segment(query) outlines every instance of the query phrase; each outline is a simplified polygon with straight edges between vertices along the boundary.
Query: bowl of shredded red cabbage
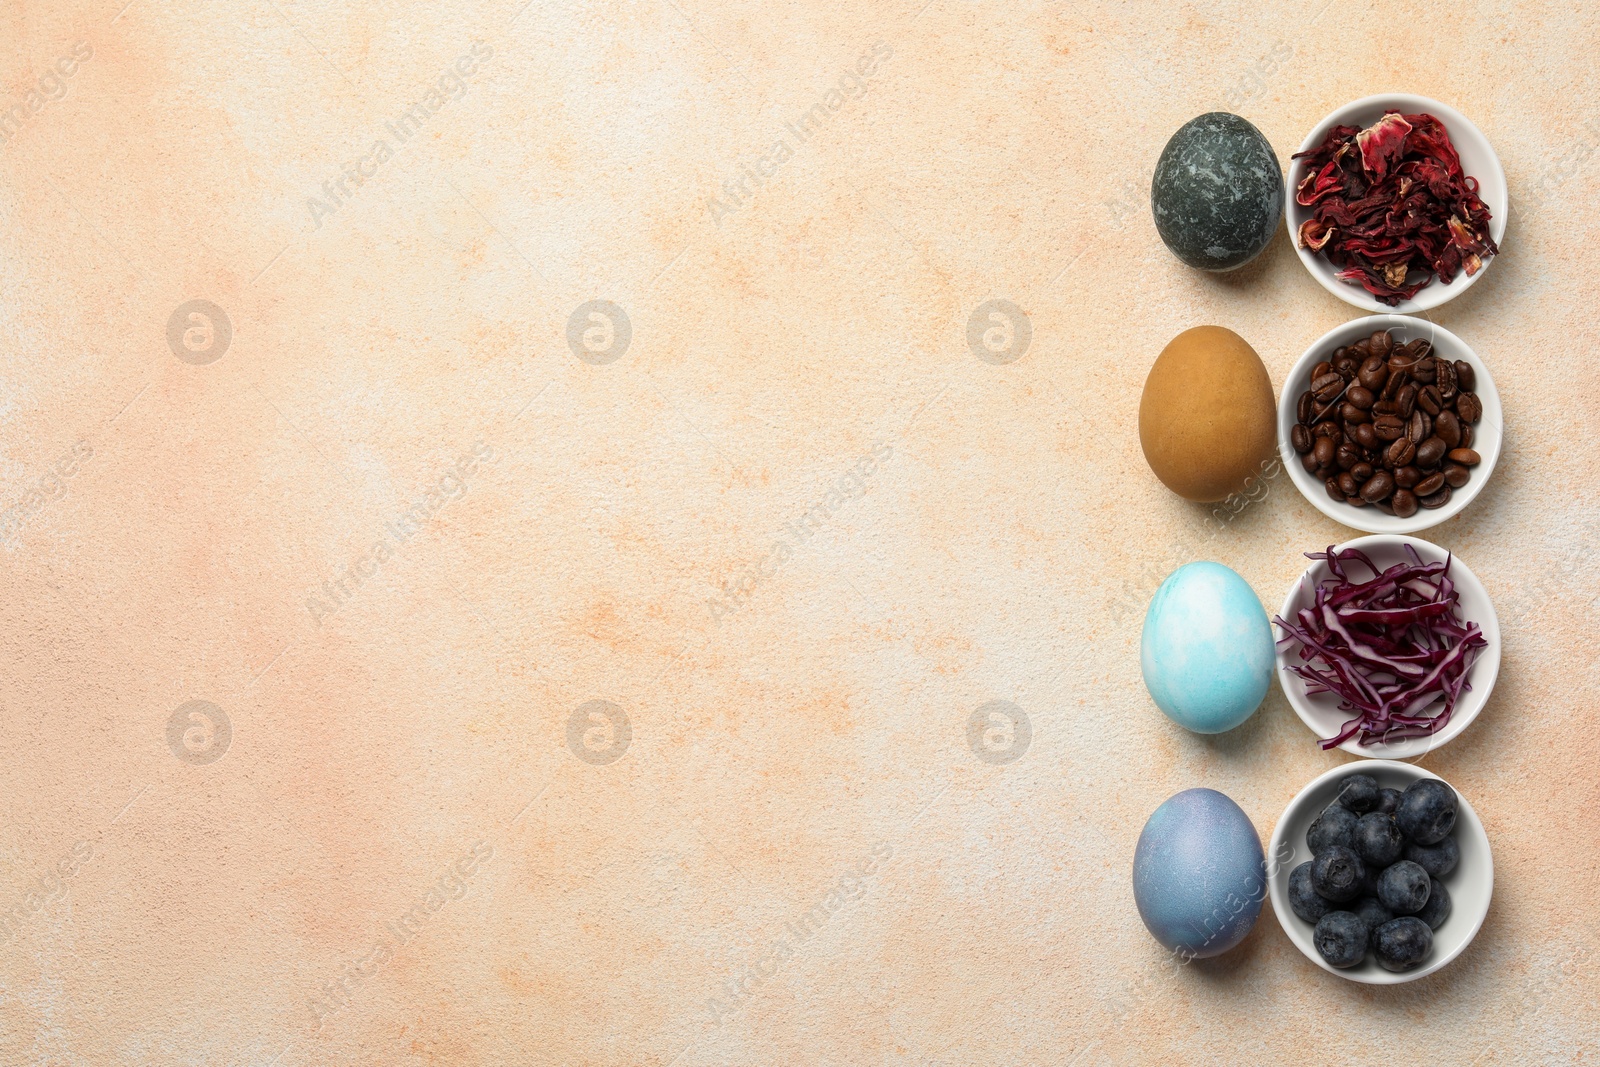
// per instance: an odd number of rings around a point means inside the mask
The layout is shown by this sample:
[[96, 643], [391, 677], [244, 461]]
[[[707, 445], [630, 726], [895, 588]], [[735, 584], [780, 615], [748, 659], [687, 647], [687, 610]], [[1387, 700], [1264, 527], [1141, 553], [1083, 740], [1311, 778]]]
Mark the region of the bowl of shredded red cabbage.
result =
[[1295, 710], [1321, 740], [1321, 746], [1382, 758], [1404, 758], [1436, 748], [1463, 731], [1486, 702], [1499, 668], [1499, 631], [1485, 588], [1465, 565], [1440, 547], [1414, 538], [1379, 535], [1305, 554], [1314, 563], [1291, 590], [1274, 622], [1279, 636], [1277, 655], [1281, 685]]

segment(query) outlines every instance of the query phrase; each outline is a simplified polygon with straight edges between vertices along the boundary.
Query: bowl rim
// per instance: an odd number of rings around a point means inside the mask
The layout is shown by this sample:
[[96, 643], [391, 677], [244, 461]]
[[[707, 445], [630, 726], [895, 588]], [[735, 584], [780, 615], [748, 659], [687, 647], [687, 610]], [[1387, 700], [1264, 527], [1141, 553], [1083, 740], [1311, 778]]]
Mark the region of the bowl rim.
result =
[[[1476, 499], [1495, 471], [1504, 443], [1504, 410], [1491, 372], [1475, 351], [1453, 332], [1425, 318], [1398, 314], [1383, 314], [1353, 318], [1329, 330], [1310, 345], [1295, 362], [1283, 380], [1278, 403], [1278, 444], [1280, 461], [1303, 497], [1324, 515], [1345, 526], [1370, 534], [1412, 534], [1438, 525], [1459, 514]], [[1450, 502], [1437, 510], [1419, 509], [1411, 518], [1401, 519], [1373, 508], [1359, 508], [1330, 499], [1323, 485], [1305, 471], [1289, 437], [1297, 420], [1298, 395], [1309, 383], [1310, 370], [1337, 346], [1367, 335], [1380, 329], [1408, 331], [1413, 336], [1425, 335], [1439, 349], [1472, 365], [1477, 379], [1475, 391], [1485, 410], [1474, 431], [1473, 447], [1482, 458], [1465, 487], [1452, 493]]]
[[[1479, 624], [1488, 645], [1471, 668], [1473, 686], [1441, 733], [1362, 747], [1355, 738], [1348, 739], [1336, 748], [1366, 760], [1399, 761], [1421, 758], [1464, 733], [1485, 707], [1497, 681], [1502, 657], [1501, 633], [1496, 612], [1486, 586], [1461, 558], [1440, 545], [1409, 535], [1374, 534], [1352, 539], [1335, 546], [1335, 550], [1414, 545], [1425, 558], [1431, 553], [1451, 559], [1451, 576], [1458, 586], [1472, 590], [1486, 605], [1483, 617], [1470, 620]], [[1280, 688], [1295, 714], [1319, 740], [1324, 739], [1312, 717], [1304, 682], [1288, 672], [1288, 650], [1280, 640], [1274, 648], [1275, 667]], [[1313, 572], [1326, 566], [1325, 561], [1309, 561], [1309, 566], [1290, 584], [1277, 617], [1289, 618]], [[1277, 624], [1272, 623], [1277, 640]]]
[[[1359, 764], [1345, 763], [1321, 773], [1298, 792], [1283, 809], [1271, 835], [1269, 851], [1268, 891], [1278, 923], [1293, 944], [1317, 966], [1343, 979], [1369, 985], [1397, 985], [1417, 980], [1437, 972], [1461, 955], [1476, 937], [1486, 919], [1492, 900], [1494, 884], [1494, 868], [1492, 848], [1480, 817], [1461, 791], [1441, 776], [1414, 764], [1382, 759]], [[1342, 970], [1331, 966], [1316, 952], [1307, 924], [1294, 913], [1287, 898], [1287, 882], [1293, 868], [1286, 862], [1277, 862], [1292, 815], [1330, 780], [1356, 773], [1370, 773], [1375, 770], [1390, 771], [1412, 780], [1431, 778], [1444, 782], [1454, 791], [1458, 801], [1457, 834], [1465, 825], [1482, 846], [1484, 857], [1482, 876], [1487, 887], [1482, 911], [1475, 915], [1470, 928], [1456, 947], [1412, 970], [1401, 972], [1358, 970]], [[1299, 849], [1291, 849], [1290, 856], [1298, 855]]]
[[1490, 233], [1497, 245], [1502, 245], [1509, 215], [1509, 189], [1504, 169], [1491, 142], [1467, 116], [1440, 101], [1413, 93], [1391, 92], [1367, 95], [1333, 110], [1314, 126], [1290, 158], [1286, 170], [1285, 223], [1292, 246], [1303, 265], [1324, 288], [1347, 303], [1369, 312], [1413, 314], [1440, 306], [1464, 292], [1491, 268], [1498, 255], [1490, 257], [1475, 275], [1460, 274], [1449, 286], [1436, 281], [1393, 308], [1382, 303], [1360, 286], [1338, 280], [1330, 263], [1318, 253], [1302, 247], [1297, 237], [1299, 226], [1310, 213], [1296, 202], [1295, 193], [1306, 166], [1293, 155], [1312, 150], [1335, 124], [1360, 124], [1346, 121], [1353, 113], [1390, 106], [1409, 113], [1428, 112], [1445, 123], [1453, 143], [1460, 144], [1463, 135], [1480, 143], [1490, 164], [1487, 171], [1470, 175], [1479, 181], [1479, 194], [1491, 211]]

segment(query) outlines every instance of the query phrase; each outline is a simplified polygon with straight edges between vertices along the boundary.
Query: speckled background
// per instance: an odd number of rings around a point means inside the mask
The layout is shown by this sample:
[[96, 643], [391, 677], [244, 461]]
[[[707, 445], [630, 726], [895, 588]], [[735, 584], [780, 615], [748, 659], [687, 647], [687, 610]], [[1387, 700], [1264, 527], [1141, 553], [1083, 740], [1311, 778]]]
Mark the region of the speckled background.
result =
[[[1572, 4], [1483, 3], [1438, 10], [1369, 4], [754, 3], [737, 0], [491, 3], [9, 2], [0, 16], [0, 582], [0, 1062], [7, 1065], [1004, 1064], [1356, 1062], [1569, 1063], [1600, 1057], [1596, 725], [1596, 186], [1599, 15]], [[1495, 902], [1477, 942], [1439, 975], [1396, 989], [1359, 988], [1301, 958], [1268, 910], [1244, 945], [1218, 960], [1177, 967], [1141, 928], [1128, 883], [1134, 841], [1150, 810], [1180, 788], [1209, 785], [1237, 799], [1265, 839], [1292, 794], [1331, 765], [1275, 689], [1249, 724], [1215, 739], [1186, 734], [1155, 711], [1138, 678], [1138, 632], [1147, 597], [1173, 567], [1200, 557], [1234, 566], [1274, 608], [1308, 550], [1346, 537], [1279, 476], [1220, 514], [1176, 500], [1146, 470], [1136, 438], [1137, 393], [1154, 355], [1179, 330], [1208, 321], [1235, 329], [1257, 348], [1276, 383], [1311, 340], [1354, 314], [1305, 274], [1282, 232], [1264, 258], [1226, 278], [1186, 270], [1160, 246], [1149, 215], [1148, 175], [1169, 133], [1207, 109], [1243, 113], [1285, 157], [1334, 106], [1384, 88], [1430, 94], [1471, 116], [1500, 152], [1514, 202], [1503, 256], [1471, 291], [1433, 314], [1487, 359], [1506, 407], [1507, 450], [1482, 497], [1430, 536], [1466, 558], [1497, 598], [1505, 668], [1483, 717], [1424, 764], [1458, 786], [1485, 819], [1498, 862]]]

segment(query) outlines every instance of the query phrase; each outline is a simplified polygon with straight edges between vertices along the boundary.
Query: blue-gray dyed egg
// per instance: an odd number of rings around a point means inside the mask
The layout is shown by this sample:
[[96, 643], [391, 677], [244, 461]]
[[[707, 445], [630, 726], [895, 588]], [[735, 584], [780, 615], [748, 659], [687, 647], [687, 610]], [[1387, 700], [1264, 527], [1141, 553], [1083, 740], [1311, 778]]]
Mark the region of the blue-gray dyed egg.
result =
[[1260, 254], [1270, 242], [1284, 213], [1284, 183], [1276, 155], [1264, 136], [1247, 119], [1216, 111], [1190, 120], [1172, 136], [1160, 157], [1153, 177], [1151, 198], [1156, 227], [1168, 248], [1189, 266], [1210, 271], [1226, 271], [1240, 267]]
[[1213, 562], [1194, 562], [1179, 568], [1159, 587], [1147, 611], [1141, 638], [1141, 668], [1146, 687], [1159, 707], [1177, 723], [1197, 733], [1212, 734], [1228, 731], [1249, 719], [1271, 686], [1274, 666], [1274, 644], [1267, 616], [1252, 588], [1234, 570]]
[[1240, 943], [1254, 926], [1266, 894], [1264, 852], [1259, 837], [1247, 815], [1232, 799], [1214, 790], [1195, 787], [1172, 796], [1149, 817], [1136, 846], [1133, 874], [1134, 897], [1141, 917], [1151, 934], [1166, 948], [1193, 958], [1215, 957]]

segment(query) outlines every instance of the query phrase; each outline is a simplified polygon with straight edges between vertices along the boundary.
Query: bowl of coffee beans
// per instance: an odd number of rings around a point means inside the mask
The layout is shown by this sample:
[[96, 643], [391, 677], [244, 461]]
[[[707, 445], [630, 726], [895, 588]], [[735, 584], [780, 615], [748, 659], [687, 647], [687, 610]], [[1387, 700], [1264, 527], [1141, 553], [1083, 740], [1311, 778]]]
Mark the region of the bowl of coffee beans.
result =
[[1400, 984], [1435, 973], [1464, 952], [1485, 922], [1493, 892], [1494, 866], [1487, 834], [1470, 804], [1450, 784], [1414, 764], [1374, 760], [1332, 768], [1309, 784], [1286, 808], [1271, 837], [1268, 889], [1280, 927], [1309, 960], [1330, 973], [1364, 984]]
[[1426, 529], [1460, 513], [1483, 488], [1497, 463], [1502, 443], [1502, 408], [1489, 373], [1477, 355], [1452, 333], [1426, 320], [1396, 314], [1357, 319], [1325, 334], [1300, 357], [1282, 388], [1278, 421], [1280, 451], [1294, 483], [1312, 504], [1335, 521], [1371, 533], [1404, 534]]

